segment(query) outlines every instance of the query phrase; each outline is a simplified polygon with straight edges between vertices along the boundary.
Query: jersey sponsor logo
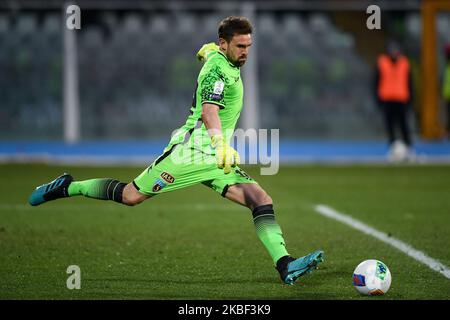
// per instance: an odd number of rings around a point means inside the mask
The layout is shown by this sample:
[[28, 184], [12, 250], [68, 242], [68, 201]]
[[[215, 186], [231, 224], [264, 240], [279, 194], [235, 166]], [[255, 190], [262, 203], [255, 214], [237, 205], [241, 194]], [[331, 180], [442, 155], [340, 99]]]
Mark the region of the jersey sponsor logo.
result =
[[214, 93], [209, 95], [209, 100], [211, 101], [215, 101], [220, 102], [222, 100], [222, 96], [220, 94], [216, 94]]
[[214, 85], [214, 88], [213, 93], [219, 95], [221, 95], [223, 91], [224, 87], [224, 82], [222, 81], [216, 81]]
[[172, 175], [167, 172], [162, 172], [160, 176], [162, 176], [160, 177], [166, 181], [166, 182], [170, 184], [174, 182], [175, 180], [175, 179]]
[[159, 179], [158, 178], [152, 188], [152, 192], [157, 192], [164, 188], [164, 187], [168, 185], [166, 184], [161, 180]]

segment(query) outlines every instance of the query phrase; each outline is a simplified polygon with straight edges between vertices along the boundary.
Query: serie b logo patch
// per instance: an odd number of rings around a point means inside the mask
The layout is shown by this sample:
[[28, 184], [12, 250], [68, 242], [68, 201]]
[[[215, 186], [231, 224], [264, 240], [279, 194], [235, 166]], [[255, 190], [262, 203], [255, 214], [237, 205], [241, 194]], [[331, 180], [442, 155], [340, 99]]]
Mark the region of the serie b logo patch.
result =
[[159, 179], [158, 178], [152, 188], [152, 192], [157, 192], [164, 188], [167, 185], [161, 180]]

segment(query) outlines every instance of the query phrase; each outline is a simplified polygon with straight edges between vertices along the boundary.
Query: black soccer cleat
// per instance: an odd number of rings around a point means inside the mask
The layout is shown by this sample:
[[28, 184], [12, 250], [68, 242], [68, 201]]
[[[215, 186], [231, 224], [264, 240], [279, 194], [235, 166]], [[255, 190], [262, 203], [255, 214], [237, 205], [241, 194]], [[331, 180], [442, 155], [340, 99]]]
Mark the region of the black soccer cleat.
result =
[[289, 285], [293, 285], [298, 278], [313, 271], [317, 268], [319, 263], [323, 262], [324, 252], [320, 250], [318, 250], [305, 256], [297, 259], [287, 256], [285, 261], [283, 261], [284, 266], [276, 266], [281, 278], [284, 283]]
[[73, 181], [73, 177], [69, 173], [65, 173], [54, 180], [46, 184], [40, 186], [35, 189], [30, 196], [29, 200], [29, 204], [33, 206], [39, 205], [45, 202], [69, 196], [68, 191], [69, 184]]

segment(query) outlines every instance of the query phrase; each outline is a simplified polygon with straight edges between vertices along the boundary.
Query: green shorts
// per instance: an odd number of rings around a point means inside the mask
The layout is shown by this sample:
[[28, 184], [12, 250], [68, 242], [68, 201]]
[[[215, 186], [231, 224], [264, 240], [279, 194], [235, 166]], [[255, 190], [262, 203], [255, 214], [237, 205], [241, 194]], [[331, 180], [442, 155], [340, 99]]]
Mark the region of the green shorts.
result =
[[133, 181], [134, 186], [142, 193], [146, 195], [152, 196], [164, 193], [195, 185], [199, 183], [211, 188], [223, 196], [225, 196], [229, 186], [242, 183], [258, 183], [237, 166], [233, 168], [229, 174], [225, 174], [223, 169], [218, 169], [214, 155], [204, 153], [199, 150], [191, 148], [185, 144], [177, 144], [161, 155]]

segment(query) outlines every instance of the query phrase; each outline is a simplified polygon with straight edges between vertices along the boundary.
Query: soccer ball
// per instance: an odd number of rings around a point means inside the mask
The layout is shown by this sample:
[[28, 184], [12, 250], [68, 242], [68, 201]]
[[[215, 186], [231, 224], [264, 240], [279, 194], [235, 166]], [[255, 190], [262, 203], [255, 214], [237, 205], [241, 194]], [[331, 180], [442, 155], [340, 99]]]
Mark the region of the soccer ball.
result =
[[382, 262], [378, 260], [370, 259], [362, 262], [357, 266], [353, 273], [353, 284], [357, 291], [364, 295], [382, 295], [386, 293], [389, 289], [391, 284], [391, 275], [390, 271], [386, 265]]

